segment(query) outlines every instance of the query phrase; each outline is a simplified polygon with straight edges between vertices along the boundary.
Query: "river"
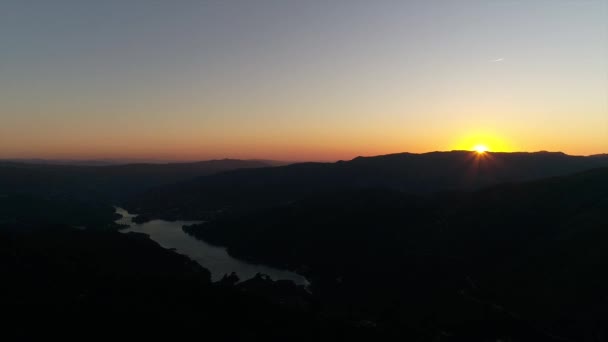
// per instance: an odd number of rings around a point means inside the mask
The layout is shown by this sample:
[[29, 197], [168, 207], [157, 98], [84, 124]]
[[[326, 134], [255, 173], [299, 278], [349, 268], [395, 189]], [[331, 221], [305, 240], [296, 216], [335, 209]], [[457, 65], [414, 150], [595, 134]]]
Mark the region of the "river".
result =
[[195, 221], [174, 221], [154, 220], [141, 224], [137, 224], [132, 221], [135, 216], [122, 208], [116, 208], [116, 212], [123, 217], [116, 222], [130, 227], [121, 231], [125, 233], [132, 232], [144, 233], [165, 248], [174, 249], [177, 253], [185, 255], [192, 259], [211, 272], [213, 281], [220, 280], [225, 274], [236, 273], [241, 281], [252, 278], [258, 273], [267, 274], [272, 280], [292, 280], [298, 285], [310, 285], [306, 278], [296, 273], [259, 264], [252, 264], [234, 258], [228, 254], [225, 248], [211, 245], [195, 238], [185, 233], [182, 228], [185, 225], [200, 223]]

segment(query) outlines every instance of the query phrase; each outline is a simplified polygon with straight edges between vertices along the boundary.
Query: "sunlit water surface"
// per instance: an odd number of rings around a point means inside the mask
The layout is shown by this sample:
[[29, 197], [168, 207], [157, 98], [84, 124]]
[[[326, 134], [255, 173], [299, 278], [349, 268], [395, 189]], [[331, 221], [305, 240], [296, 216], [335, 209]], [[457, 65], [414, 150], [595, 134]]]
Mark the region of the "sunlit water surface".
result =
[[293, 272], [278, 269], [259, 264], [252, 264], [234, 258], [228, 254], [225, 248], [211, 245], [187, 234], [182, 230], [182, 226], [200, 223], [195, 221], [173, 221], [155, 220], [141, 224], [137, 224], [132, 221], [136, 215], [131, 214], [122, 208], [116, 208], [116, 212], [123, 217], [116, 222], [130, 227], [121, 231], [125, 233], [131, 232], [144, 233], [165, 248], [174, 249], [177, 253], [185, 255], [192, 259], [211, 272], [213, 281], [220, 280], [225, 274], [236, 273], [241, 281], [252, 278], [258, 273], [266, 274], [274, 280], [291, 280], [300, 285], [308, 286], [309, 284], [306, 278]]

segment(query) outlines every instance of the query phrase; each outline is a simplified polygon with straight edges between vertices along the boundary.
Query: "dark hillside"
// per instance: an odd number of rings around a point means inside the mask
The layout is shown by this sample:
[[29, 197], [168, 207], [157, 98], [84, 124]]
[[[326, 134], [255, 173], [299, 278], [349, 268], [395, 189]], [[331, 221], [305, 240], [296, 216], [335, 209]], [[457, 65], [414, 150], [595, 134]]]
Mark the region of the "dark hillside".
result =
[[414, 197], [387, 190], [360, 190], [331, 192], [246, 215], [225, 215], [212, 222], [186, 228], [187, 232], [216, 244], [226, 245], [231, 253], [242, 258], [290, 268], [308, 274], [328, 311], [358, 316], [390, 327], [394, 324], [409, 326], [411, 330], [429, 320], [447, 331], [463, 329], [469, 321], [479, 321], [480, 326], [496, 324], [495, 317], [478, 305], [487, 305], [506, 317], [517, 317], [535, 330], [583, 342], [588, 334], [596, 334], [607, 316], [604, 290], [608, 284], [608, 278], [600, 271], [608, 267], [608, 253], [604, 247], [607, 239], [605, 214], [608, 210], [608, 169], [597, 169], [573, 175], [526, 183], [506, 184], [470, 193], [454, 193], [429, 197]]
[[386, 188], [412, 194], [428, 194], [436, 192], [471, 190], [507, 182], [517, 182], [566, 175], [608, 165], [608, 158], [600, 156], [592, 157], [569, 156], [562, 153], [539, 152], [535, 153], [492, 153], [478, 154], [474, 152], [454, 151], [419, 154], [404, 153], [373, 157], [361, 157], [335, 163], [302, 163], [279, 167], [230, 171], [158, 188], [136, 197], [128, 203], [132, 211], [169, 218], [206, 218], [210, 213], [225, 209], [250, 210], [285, 203], [319, 192], [345, 189]]

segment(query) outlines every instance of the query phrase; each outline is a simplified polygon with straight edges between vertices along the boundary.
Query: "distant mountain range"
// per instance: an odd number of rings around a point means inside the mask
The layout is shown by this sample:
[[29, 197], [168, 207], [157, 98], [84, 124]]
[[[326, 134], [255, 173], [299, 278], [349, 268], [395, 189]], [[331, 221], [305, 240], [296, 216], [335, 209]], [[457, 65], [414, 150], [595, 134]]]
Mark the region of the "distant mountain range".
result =
[[601, 167], [608, 167], [608, 155], [582, 156], [571, 156], [561, 153], [544, 152], [528, 153], [479, 153], [464, 151], [420, 153], [403, 153], [371, 157], [359, 157], [352, 160], [329, 163], [308, 162], [277, 166], [281, 162], [225, 159], [186, 163], [106, 165], [101, 166], [38, 164], [10, 161], [0, 161], [0, 196], [5, 202], [18, 203], [7, 196], [19, 195], [19, 202], [35, 200], [40, 203], [78, 201], [80, 208], [83, 202], [108, 206], [114, 204], [123, 205], [145, 217], [173, 219], [204, 219], [220, 210], [254, 210], [296, 200], [305, 196], [338, 189], [384, 188], [411, 194], [428, 194], [438, 192], [467, 191], [501, 183], [518, 182], [565, 175]]
[[186, 163], [152, 164], [141, 163], [137, 164], [113, 165], [83, 165], [44, 163], [40, 164], [10, 161], [0, 161], [0, 194], [16, 192], [48, 196], [64, 196], [102, 199], [116, 201], [139, 192], [155, 187], [192, 179], [197, 177], [234, 169], [268, 167], [276, 165], [270, 162], [227, 159]]
[[332, 163], [298, 163], [285, 166], [227, 171], [157, 188], [138, 197], [130, 202], [131, 209], [140, 212], [167, 218], [204, 218], [210, 211], [243, 208], [251, 209], [288, 202], [320, 191], [349, 188], [385, 188], [412, 194], [427, 194], [436, 192], [467, 191], [502, 183], [527, 181], [556, 176], [561, 176], [596, 168], [608, 166], [608, 155], [584, 156], [572, 156], [557, 152], [511, 153], [480, 153], [465, 151], [420, 153], [402, 153], [371, 157], [358, 157], [352, 160]]
[[[0, 159], [0, 163], [17, 163], [43, 165], [61, 165], [84, 166], [102, 166], [121, 165], [144, 164], [181, 164], [185, 165], [190, 164], [196, 164], [227, 161], [234, 161], [237, 159], [229, 159], [229, 158], [217, 160], [197, 161], [173, 161], [161, 159], [139, 159], [135, 158], [97, 159], [84, 160], [82, 159], [53, 159], [31, 158], [9, 158], [5, 159]], [[291, 164], [291, 162], [261, 159], [249, 159], [245, 160], [238, 160], [244, 162], [257, 162], [265, 164], [267, 166], [278, 166]]]
[[[159, 317], [168, 312], [197, 330], [203, 321], [221, 331], [245, 331], [248, 340], [273, 340], [264, 333], [278, 329], [307, 334], [302, 340], [319, 340], [319, 335], [331, 340], [380, 340], [379, 335], [391, 341], [518, 341], [523, 342], [606, 341], [608, 318], [605, 291], [608, 281], [603, 271], [608, 267], [606, 216], [608, 209], [608, 154], [584, 157], [555, 153], [482, 153], [456, 151], [419, 154], [403, 153], [328, 163], [300, 163], [278, 167], [261, 161], [221, 160], [193, 163], [92, 166], [33, 164], [18, 162], [0, 162], [0, 250], [10, 271], [4, 284], [8, 308], [27, 317], [41, 306], [49, 310], [44, 318], [66, 308], [87, 318], [89, 311], [111, 317]], [[306, 276], [311, 281], [311, 294], [288, 283], [272, 283], [259, 276], [253, 283], [236, 285], [227, 277], [218, 284], [209, 284], [207, 271], [155, 245], [142, 235], [118, 235], [114, 204], [123, 205], [140, 215], [137, 219], [205, 219], [204, 223], [183, 227], [184, 231], [211, 244], [225, 246], [230, 254], [246, 261], [290, 269]], [[240, 330], [241, 324], [249, 324], [253, 328]]]
[[172, 184], [202, 176], [234, 169], [245, 168], [269, 167], [274, 164], [260, 161], [251, 161], [224, 159], [187, 163], [106, 165], [100, 166], [78, 165], [40, 164], [10, 161], [0, 162], [0, 224], [8, 222], [14, 225], [29, 226], [40, 224], [58, 223], [90, 227], [113, 227], [115, 218], [113, 205], [117, 205], [129, 198], [143, 193], [155, 187]]

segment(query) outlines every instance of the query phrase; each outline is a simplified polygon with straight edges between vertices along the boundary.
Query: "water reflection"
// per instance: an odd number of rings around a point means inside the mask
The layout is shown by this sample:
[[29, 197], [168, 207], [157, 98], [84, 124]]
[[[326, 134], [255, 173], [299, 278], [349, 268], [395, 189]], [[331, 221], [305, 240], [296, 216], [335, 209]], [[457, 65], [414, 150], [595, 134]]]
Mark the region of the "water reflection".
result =
[[195, 221], [178, 221], [172, 222], [160, 220], [155, 220], [141, 224], [135, 224], [132, 220], [136, 216], [121, 208], [116, 208], [117, 213], [123, 217], [116, 222], [127, 225], [131, 227], [121, 231], [125, 233], [130, 232], [144, 233], [165, 248], [175, 249], [176, 252], [187, 256], [194, 260], [211, 272], [213, 281], [221, 279], [225, 274], [236, 273], [242, 281], [252, 278], [257, 273], [262, 273], [268, 275], [274, 280], [291, 280], [300, 285], [308, 285], [308, 281], [301, 275], [288, 271], [277, 269], [263, 265], [246, 263], [230, 256], [223, 247], [212, 246], [185, 233], [181, 228], [185, 225], [200, 223]]

